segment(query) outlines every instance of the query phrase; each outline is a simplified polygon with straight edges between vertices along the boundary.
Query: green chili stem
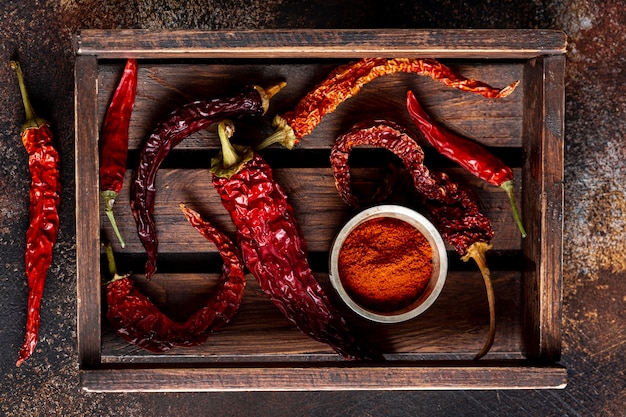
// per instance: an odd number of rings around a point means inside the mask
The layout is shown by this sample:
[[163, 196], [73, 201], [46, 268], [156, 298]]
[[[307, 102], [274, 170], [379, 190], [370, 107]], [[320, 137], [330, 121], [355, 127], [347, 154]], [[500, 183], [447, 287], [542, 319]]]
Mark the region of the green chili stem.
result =
[[240, 158], [232, 144], [231, 144], [229, 139], [234, 133], [235, 128], [233, 122], [229, 120], [224, 120], [218, 124], [218, 133], [221, 145], [222, 151], [222, 161], [223, 167], [227, 169], [233, 167], [238, 163]]
[[112, 279], [104, 284], [107, 285], [113, 282], [126, 278], [130, 276], [130, 274], [120, 275], [117, 270], [116, 264], [113, 251], [111, 244], [107, 242], [105, 246], [105, 250], [107, 258], [108, 263], [108, 267], [109, 273]]
[[261, 142], [256, 148], [259, 149], [263, 149], [275, 143], [277, 143], [291, 150], [295, 145], [297, 139], [293, 130], [288, 124], [286, 120], [280, 116], [276, 115], [273, 121], [273, 127], [277, 130]]
[[18, 62], [16, 61], [11, 61], [10, 65], [16, 72], [17, 76], [23, 103], [25, 111], [26, 121], [22, 127], [22, 131], [26, 130], [30, 128], [37, 127], [47, 124], [45, 120], [37, 116], [31, 103], [26, 87], [25, 82], [24, 75]]
[[514, 184], [513, 180], [509, 180], [504, 182], [500, 187], [505, 191], [510, 201], [514, 216], [519, 229], [523, 239], [528, 235], [527, 234], [522, 223], [515, 199], [515, 195]]
[[118, 193], [114, 191], [110, 190], [101, 191], [101, 195], [104, 201], [105, 205], [105, 213], [108, 218], [119, 241], [122, 248], [125, 248], [125, 243], [122, 237], [114, 216], [113, 210], [113, 206]]
[[244, 164], [253, 158], [254, 154], [253, 150], [249, 147], [235, 145], [231, 144], [230, 139], [234, 133], [235, 129], [233, 121], [225, 120], [218, 123], [218, 133], [222, 149], [220, 153], [211, 161], [211, 170], [216, 176], [228, 178], [238, 172]]

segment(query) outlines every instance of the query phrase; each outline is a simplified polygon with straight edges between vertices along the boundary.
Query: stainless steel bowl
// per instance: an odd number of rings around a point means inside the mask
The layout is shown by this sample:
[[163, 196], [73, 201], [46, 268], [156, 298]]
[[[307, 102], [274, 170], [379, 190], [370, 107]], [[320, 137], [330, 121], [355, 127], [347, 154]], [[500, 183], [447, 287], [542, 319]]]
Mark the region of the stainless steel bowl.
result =
[[[446, 249], [442, 237], [430, 221], [414, 210], [399, 205], [379, 205], [367, 209], [359, 213], [346, 223], [335, 238], [330, 251], [330, 281], [340, 298], [357, 314], [372, 321], [383, 323], [398, 323], [412, 319], [424, 312], [435, 302], [443, 288], [447, 276], [448, 262]], [[367, 221], [382, 217], [395, 218], [406, 222], [412, 225], [423, 234], [431, 246], [433, 255], [432, 264], [433, 269], [430, 279], [421, 295], [409, 306], [398, 311], [388, 312], [379, 312], [368, 309], [356, 302], [347, 292], [339, 275], [338, 259], [341, 248], [349, 234], [359, 225]]]

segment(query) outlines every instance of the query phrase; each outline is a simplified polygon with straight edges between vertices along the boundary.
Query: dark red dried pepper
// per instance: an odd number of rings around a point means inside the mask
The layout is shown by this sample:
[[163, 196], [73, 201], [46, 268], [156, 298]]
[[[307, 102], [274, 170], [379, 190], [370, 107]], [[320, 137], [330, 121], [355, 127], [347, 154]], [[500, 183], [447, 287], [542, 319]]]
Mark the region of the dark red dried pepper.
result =
[[311, 132], [321, 121], [324, 116], [334, 111], [338, 105], [356, 94], [369, 82], [381, 76], [400, 72], [413, 73], [428, 76], [445, 84], [450, 87], [478, 94], [488, 98], [500, 98], [505, 97], [512, 93], [520, 81], [517, 81], [502, 89], [498, 89], [476, 80], [466, 78], [454, 72], [448, 67], [433, 59], [421, 59], [399, 58], [395, 59], [379, 58], [365, 58], [339, 67], [329, 74], [327, 78], [319, 84], [298, 103], [294, 110], [287, 112], [281, 116], [277, 115], [274, 120], [274, 126], [277, 130], [261, 144], [260, 149], [275, 143], [279, 143], [290, 149]]
[[423, 199], [424, 204], [430, 212], [433, 221], [444, 238], [461, 255], [463, 262], [473, 258], [482, 274], [486, 286], [490, 313], [490, 326], [487, 341], [475, 358], [483, 357], [491, 347], [495, 333], [495, 298], [485, 254], [491, 247], [490, 241], [494, 233], [489, 220], [481, 211], [477, 202], [469, 191], [452, 181], [446, 174], [432, 172], [423, 164], [424, 152], [409, 132], [396, 124], [385, 120], [360, 123], [338, 138], [331, 151], [330, 157], [337, 189], [345, 203], [357, 208], [360, 204], [352, 192], [350, 185], [350, 175], [349, 154], [353, 147], [365, 145], [387, 149], [399, 157], [412, 177], [415, 188]]
[[422, 108], [413, 94], [410, 90], [407, 94], [407, 109], [412, 119], [429, 143], [440, 153], [461, 166], [469, 172], [493, 185], [500, 187], [505, 191], [510, 201], [514, 216], [522, 236], [526, 238], [526, 232], [524, 228], [516, 205], [515, 198], [513, 171], [502, 161], [476, 142], [460, 136], [436, 124]]
[[118, 86], [114, 94], [104, 120], [100, 141], [100, 183], [101, 195], [105, 205], [105, 212], [113, 228], [122, 248], [124, 248], [125, 244], [114, 217], [113, 206], [118, 195], [121, 190], [125, 173], [128, 150], [130, 120], [136, 97], [138, 68], [136, 59], [128, 59]]
[[30, 191], [30, 224], [26, 234], [25, 267], [29, 290], [25, 338], [24, 343], [20, 350], [16, 366], [20, 366], [33, 352], [37, 343], [40, 323], [40, 310], [46, 276], [52, 261], [53, 247], [56, 241], [59, 224], [58, 208], [61, 200], [60, 169], [59, 155], [53, 146], [53, 136], [47, 122], [36, 115], [28, 96], [23, 75], [19, 63], [11, 60], [11, 65], [16, 71], [25, 110], [26, 120], [21, 129], [21, 138], [28, 154], [28, 161], [31, 178]]
[[158, 248], [158, 239], [153, 214], [156, 194], [155, 183], [156, 175], [161, 164], [170, 151], [174, 147], [191, 134], [207, 127], [216, 121], [225, 118], [232, 118], [244, 116], [262, 115], [266, 112], [269, 105], [269, 99], [283, 87], [283, 83], [265, 90], [258, 86], [251, 87], [241, 93], [228, 97], [191, 102], [175, 110], [163, 121], [159, 123], [145, 143], [140, 155], [140, 160], [138, 168], [131, 182], [131, 208], [136, 222], [139, 237], [146, 250], [148, 258], [145, 269], [146, 278], [150, 279], [156, 271], [156, 263]]
[[181, 204], [181, 209], [192, 226], [204, 236], [215, 244], [224, 262], [220, 278], [205, 305], [183, 322], [174, 321], [161, 312], [157, 306], [135, 286], [134, 282], [128, 275], [120, 276], [117, 272], [111, 246], [106, 247], [109, 263], [109, 269], [113, 278], [106, 286], [108, 308], [107, 318], [117, 333], [126, 340], [140, 347], [153, 352], [164, 352], [176, 346], [190, 347], [204, 343], [211, 334], [229, 322], [239, 309], [245, 286], [245, 279], [243, 263], [238, 249], [227, 237], [201, 218], [199, 214]]
[[308, 264], [306, 243], [295, 217], [295, 213], [280, 185], [274, 180], [272, 170], [260, 155], [245, 147], [233, 147], [228, 140], [234, 129], [232, 123], [224, 122], [219, 124], [219, 133], [223, 151], [212, 161], [213, 184], [237, 229], [238, 241], [245, 264], [258, 281], [262, 289], [285, 316], [303, 332], [314, 339], [328, 344], [346, 359], [368, 360], [383, 359], [380, 355], [355, 336], [343, 317], [332, 306], [323, 290], [315, 278]]

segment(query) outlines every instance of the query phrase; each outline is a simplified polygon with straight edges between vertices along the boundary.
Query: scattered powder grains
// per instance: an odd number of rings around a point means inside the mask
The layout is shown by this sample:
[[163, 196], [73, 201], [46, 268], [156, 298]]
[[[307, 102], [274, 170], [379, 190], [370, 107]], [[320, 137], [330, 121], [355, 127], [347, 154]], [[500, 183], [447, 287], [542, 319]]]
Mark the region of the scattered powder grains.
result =
[[365, 308], [380, 312], [388, 312], [400, 310], [412, 304], [424, 290], [432, 274], [432, 248], [423, 234], [410, 224], [400, 219], [381, 217], [361, 223], [346, 238], [339, 253], [338, 264], [341, 280], [348, 294], [359, 304]]

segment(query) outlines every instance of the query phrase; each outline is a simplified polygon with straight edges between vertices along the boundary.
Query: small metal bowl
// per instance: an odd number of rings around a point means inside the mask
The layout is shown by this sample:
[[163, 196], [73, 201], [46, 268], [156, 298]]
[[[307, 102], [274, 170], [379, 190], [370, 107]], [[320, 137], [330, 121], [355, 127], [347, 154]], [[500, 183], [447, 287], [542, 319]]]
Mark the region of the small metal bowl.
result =
[[[347, 222], [335, 238], [330, 251], [330, 281], [340, 298], [357, 314], [372, 321], [382, 323], [398, 323], [412, 319], [424, 312], [434, 303], [442, 290], [447, 276], [448, 260], [445, 245], [441, 236], [432, 223], [423, 216], [415, 211], [405, 207], [396, 205], [382, 205], [369, 208], [361, 212]], [[432, 249], [432, 274], [425, 288], [413, 303], [398, 311], [384, 312], [374, 311], [359, 304], [348, 294], [339, 275], [339, 256], [342, 246], [349, 235], [358, 225], [373, 219], [382, 217], [395, 218], [406, 222], [414, 226], [427, 239]]]

